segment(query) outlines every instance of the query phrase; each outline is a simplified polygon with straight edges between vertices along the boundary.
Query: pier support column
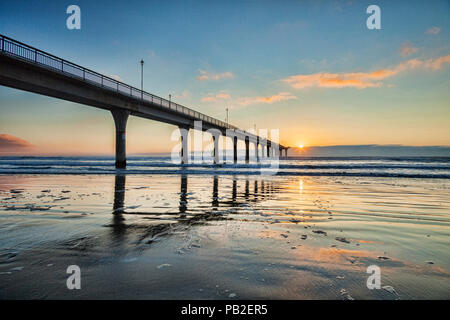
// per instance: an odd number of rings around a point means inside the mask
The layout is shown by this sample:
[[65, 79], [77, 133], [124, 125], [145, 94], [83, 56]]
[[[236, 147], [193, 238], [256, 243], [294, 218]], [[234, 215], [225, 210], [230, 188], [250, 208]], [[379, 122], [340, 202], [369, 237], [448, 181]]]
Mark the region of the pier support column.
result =
[[111, 110], [115, 125], [116, 136], [115, 139], [116, 148], [115, 153], [115, 168], [126, 168], [126, 126], [129, 114], [129, 112], [124, 110]]
[[267, 158], [271, 157], [270, 156], [270, 146], [271, 145], [267, 144]]
[[188, 164], [189, 160], [188, 140], [189, 134], [189, 128], [183, 127], [179, 127], [181, 140], [181, 163], [184, 164]]
[[259, 145], [259, 138], [255, 144], [255, 157], [256, 161], [259, 161], [259, 149], [258, 151]]
[[220, 134], [213, 134], [214, 148], [214, 164], [218, 164], [220, 163], [219, 154], [219, 142]]
[[249, 163], [249, 137], [245, 137], [245, 149], [246, 147], [245, 154], [245, 159], [246, 163]]
[[237, 136], [233, 137], [233, 159], [234, 163], [237, 163], [237, 137], [235, 137]]

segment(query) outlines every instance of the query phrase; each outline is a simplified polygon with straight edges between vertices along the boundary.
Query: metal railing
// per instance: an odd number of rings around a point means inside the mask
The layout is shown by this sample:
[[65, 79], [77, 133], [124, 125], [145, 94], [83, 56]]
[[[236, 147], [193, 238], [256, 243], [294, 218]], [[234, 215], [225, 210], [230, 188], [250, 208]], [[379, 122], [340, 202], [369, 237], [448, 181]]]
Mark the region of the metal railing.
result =
[[131, 97], [149, 102], [172, 111], [186, 115], [196, 120], [200, 120], [214, 125], [219, 127], [246, 132], [236, 127], [176, 103], [133, 87], [120, 81], [96, 72], [60, 58], [48, 53], [0, 34], [0, 42], [1, 52], [6, 53], [25, 60], [51, 69], [55, 71], [81, 79], [86, 82], [97, 85], [109, 90]]

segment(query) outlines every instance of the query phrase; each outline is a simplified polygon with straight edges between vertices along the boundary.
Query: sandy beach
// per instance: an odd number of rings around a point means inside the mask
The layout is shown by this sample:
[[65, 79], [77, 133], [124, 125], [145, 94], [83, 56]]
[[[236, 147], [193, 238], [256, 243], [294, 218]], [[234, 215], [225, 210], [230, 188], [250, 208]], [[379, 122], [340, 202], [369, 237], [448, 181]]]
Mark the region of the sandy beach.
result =
[[[447, 246], [450, 233], [449, 187], [447, 179], [430, 179], [347, 177], [298, 177], [227, 175], [72, 175], [18, 174], [0, 176], [0, 299], [450, 299], [450, 260]], [[78, 265], [81, 270], [81, 290], [67, 290], [68, 265]], [[368, 290], [366, 284], [370, 264], [381, 268], [381, 289]]]

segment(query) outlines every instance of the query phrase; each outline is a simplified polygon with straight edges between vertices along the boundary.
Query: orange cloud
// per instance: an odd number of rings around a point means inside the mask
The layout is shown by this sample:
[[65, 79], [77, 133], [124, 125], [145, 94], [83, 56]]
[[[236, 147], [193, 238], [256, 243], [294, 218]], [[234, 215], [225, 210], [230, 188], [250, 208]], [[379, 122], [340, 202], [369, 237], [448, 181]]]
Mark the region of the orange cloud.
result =
[[7, 134], [0, 134], [0, 153], [5, 154], [10, 154], [27, 151], [34, 148], [35, 146], [27, 141], [17, 137]]
[[231, 98], [231, 95], [227, 93], [219, 93], [213, 96], [210, 96], [202, 98], [202, 101], [205, 102], [215, 102], [221, 100], [226, 100]]
[[443, 56], [436, 59], [429, 59], [424, 62], [424, 67], [430, 69], [435, 70], [439, 70], [443, 68], [443, 64], [448, 63], [450, 62], [450, 55], [446, 56]]
[[410, 42], [406, 42], [404, 43], [403, 43], [400, 49], [401, 55], [403, 56], [407, 56], [416, 53], [418, 50], [418, 48], [414, 47]]
[[400, 63], [396, 67], [389, 69], [382, 69], [372, 72], [331, 73], [324, 72], [306, 75], [297, 75], [291, 76], [281, 80], [297, 90], [312, 87], [339, 88], [351, 87], [361, 89], [372, 87], [380, 87], [383, 85], [381, 80], [394, 76], [401, 72], [421, 68], [428, 70], [437, 70], [442, 69], [445, 64], [450, 62], [450, 55], [433, 59], [423, 60], [417, 59], [413, 59]]
[[234, 78], [234, 77], [233, 73], [228, 71], [229, 72], [219, 73], [214, 73], [208, 72], [204, 70], [199, 70], [200, 74], [201, 75], [197, 76], [196, 80], [201, 81], [215, 80], [228, 79]]
[[243, 97], [232, 99], [231, 95], [227, 93], [220, 93], [206, 97], [202, 98], [202, 102], [216, 102], [222, 100], [228, 100], [233, 99], [229, 102], [229, 106], [233, 109], [239, 106], [245, 106], [253, 104], [271, 104], [282, 101], [297, 99], [297, 97], [293, 95], [288, 92], [280, 92], [280, 93], [270, 96]]
[[297, 97], [293, 95], [288, 92], [281, 92], [277, 94], [267, 97], [260, 96], [254, 97], [245, 97], [237, 99], [237, 104], [244, 106], [252, 104], [262, 103], [271, 104], [277, 102], [288, 100], [297, 99]]

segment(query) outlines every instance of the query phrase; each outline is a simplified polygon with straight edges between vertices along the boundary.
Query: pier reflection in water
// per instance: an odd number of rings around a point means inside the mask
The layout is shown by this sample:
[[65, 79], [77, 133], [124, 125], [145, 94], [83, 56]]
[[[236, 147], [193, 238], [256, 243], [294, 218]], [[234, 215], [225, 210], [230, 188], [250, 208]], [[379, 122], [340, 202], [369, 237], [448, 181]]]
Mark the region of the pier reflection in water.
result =
[[[270, 197], [274, 189], [271, 182], [257, 179], [252, 183], [254, 190], [250, 190], [251, 183], [247, 177], [232, 177], [231, 189], [229, 185], [230, 177], [222, 178], [228, 180], [222, 190], [220, 190], [220, 178], [216, 175], [209, 177], [212, 181], [212, 189], [210, 205], [206, 205], [208, 201], [202, 201], [201, 207], [197, 204], [193, 204], [191, 209], [189, 203], [189, 196], [193, 194], [189, 192], [187, 175], [180, 175], [180, 186], [178, 211], [167, 212], [167, 208], [163, 208], [155, 206], [153, 210], [145, 211], [137, 210], [133, 207], [127, 206], [126, 201], [127, 188], [126, 185], [126, 175], [116, 175], [114, 183], [114, 195], [111, 226], [114, 239], [118, 240], [127, 232], [142, 233], [140, 239], [147, 239], [155, 236], [156, 234], [161, 235], [167, 229], [176, 225], [180, 225], [187, 226], [191, 224], [201, 224], [205, 221], [214, 220], [229, 219], [228, 215], [238, 211], [229, 209], [243, 207], [248, 207], [248, 203], [254, 203], [262, 201]], [[128, 218], [138, 216], [142, 219], [136, 220]], [[199, 195], [204, 200], [205, 194]], [[142, 223], [143, 219], [147, 222], [152, 223]], [[206, 193], [206, 189], [202, 193]]]

